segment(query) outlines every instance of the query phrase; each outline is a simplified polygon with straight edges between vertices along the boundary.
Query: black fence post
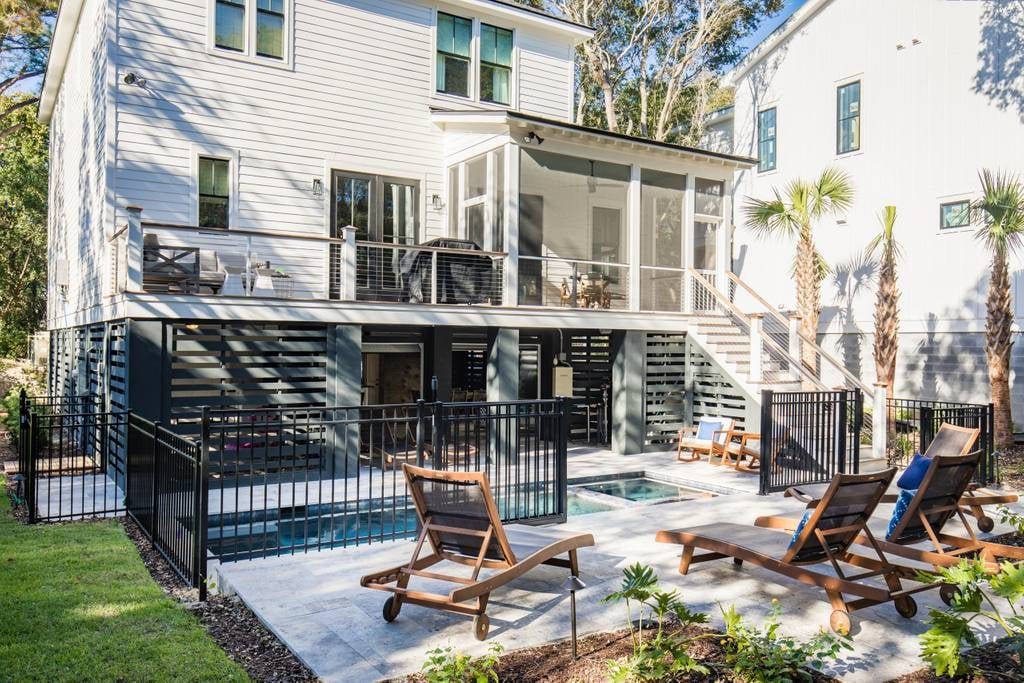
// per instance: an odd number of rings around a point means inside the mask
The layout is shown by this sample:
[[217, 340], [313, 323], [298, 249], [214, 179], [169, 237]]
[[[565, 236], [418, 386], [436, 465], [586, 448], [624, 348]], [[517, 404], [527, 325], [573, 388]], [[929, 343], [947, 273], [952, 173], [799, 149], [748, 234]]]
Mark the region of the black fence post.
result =
[[844, 391], [840, 391], [837, 421], [839, 429], [838, 434], [836, 471], [839, 473], [846, 473], [846, 465], [850, 432], [849, 416], [848, 411], [848, 392]]
[[563, 523], [567, 518], [567, 448], [569, 429], [569, 401], [564, 397], [558, 397], [557, 401], [558, 423], [558, 444], [556, 450], [558, 461], [558, 473], [557, 490], [558, 507], [557, 514]]
[[431, 463], [431, 467], [436, 470], [444, 470], [443, 464], [445, 460], [444, 456], [446, 447], [446, 429], [444, 411], [445, 404], [440, 402], [433, 402], [433, 443]]
[[36, 498], [36, 475], [37, 431], [37, 415], [30, 410], [28, 417], [27, 450], [28, 448], [27, 469], [25, 473], [25, 499], [28, 510], [28, 523], [33, 525], [37, 521]]
[[157, 421], [153, 423], [152, 445], [151, 458], [152, 456], [153, 473], [151, 485], [151, 504], [150, 527], [149, 532], [152, 540], [155, 536], [157, 531], [158, 515], [158, 482], [159, 476], [158, 455], [159, 431], [161, 427], [161, 422]]
[[423, 467], [424, 463], [425, 441], [425, 426], [424, 422], [425, 418], [424, 401], [422, 398], [417, 400], [416, 405], [416, 461], [418, 467]]
[[774, 458], [772, 407], [773, 390], [762, 390], [761, 401], [760, 434], [761, 458], [759, 470], [759, 495], [767, 495], [769, 491], [771, 475], [775, 465]]
[[934, 438], [935, 432], [935, 423], [934, 408], [922, 405], [919, 409], [918, 422], [918, 427], [919, 441], [918, 446], [919, 452], [924, 453]]
[[193, 493], [194, 500], [193, 541], [194, 556], [193, 561], [193, 571], [194, 583], [199, 591], [199, 600], [204, 602], [207, 598], [207, 553], [208, 513], [208, 479], [207, 475], [208, 461], [209, 429], [210, 419], [208, 406], [203, 406], [202, 412], [201, 435], [195, 462], [195, 481]]
[[854, 389], [854, 396], [855, 398], [854, 407], [853, 437], [851, 442], [853, 447], [852, 460], [852, 474], [860, 474], [859, 469], [861, 449], [861, 433], [863, 428], [864, 418], [864, 393], [859, 389]]
[[27, 474], [28, 461], [31, 451], [29, 447], [29, 408], [27, 394], [23, 387], [19, 393], [19, 429], [17, 439], [17, 443], [19, 455], [19, 472], [23, 475]]
[[994, 403], [989, 403], [985, 408], [985, 423], [982, 431], [983, 437], [985, 461], [985, 468], [982, 483], [987, 485], [994, 482], [1000, 484], [998, 459], [998, 455], [995, 451], [994, 436]]

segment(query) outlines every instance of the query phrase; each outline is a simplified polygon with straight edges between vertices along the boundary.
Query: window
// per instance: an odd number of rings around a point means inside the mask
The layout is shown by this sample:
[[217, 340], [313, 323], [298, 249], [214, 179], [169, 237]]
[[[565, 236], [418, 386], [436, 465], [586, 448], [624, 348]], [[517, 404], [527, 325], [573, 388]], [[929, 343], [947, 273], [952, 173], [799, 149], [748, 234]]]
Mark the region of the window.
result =
[[245, 48], [245, 0], [216, 0], [215, 19], [215, 47], [239, 52], [243, 52]]
[[437, 45], [436, 90], [441, 93], [469, 97], [472, 32], [472, 21], [467, 19], [439, 12], [437, 16]]
[[269, 57], [283, 60], [284, 54], [284, 25], [285, 21], [284, 8], [284, 0], [257, 0], [256, 54], [263, 57]]
[[838, 117], [837, 126], [837, 153], [841, 154], [851, 152], [860, 149], [861, 94], [860, 82], [858, 81], [841, 86], [837, 90], [837, 113]]
[[205, 228], [220, 228], [225, 229], [229, 227], [230, 187], [230, 162], [226, 160], [206, 157], [200, 157], [198, 161], [198, 226]]
[[[282, 62], [286, 61], [287, 9], [290, 0], [214, 0], [213, 47], [248, 57], [253, 57]], [[256, 12], [254, 18], [250, 11]]]
[[758, 116], [758, 167], [759, 173], [776, 169], [776, 109], [772, 108], [760, 112]]
[[940, 229], [949, 229], [967, 227], [970, 225], [970, 203], [966, 200], [959, 200], [952, 202], [944, 203], [940, 204]]
[[480, 36], [480, 100], [506, 105], [510, 104], [510, 92], [512, 57], [512, 32], [508, 30], [481, 23]]
[[469, 240], [482, 249], [500, 251], [504, 243], [504, 148], [498, 148], [449, 168], [449, 234], [455, 238]]
[[356, 228], [356, 239], [402, 244], [415, 244], [417, 240], [418, 212], [418, 182], [399, 179], [339, 171], [334, 173], [333, 184], [334, 201], [333, 236], [341, 236], [341, 229], [350, 225]]
[[716, 270], [718, 232], [724, 216], [723, 198], [724, 194], [724, 182], [697, 178], [695, 184], [694, 262], [694, 268], [701, 270]]
[[643, 168], [641, 172], [640, 275], [641, 310], [662, 310], [681, 311], [681, 301], [684, 261], [684, 213], [687, 176]]

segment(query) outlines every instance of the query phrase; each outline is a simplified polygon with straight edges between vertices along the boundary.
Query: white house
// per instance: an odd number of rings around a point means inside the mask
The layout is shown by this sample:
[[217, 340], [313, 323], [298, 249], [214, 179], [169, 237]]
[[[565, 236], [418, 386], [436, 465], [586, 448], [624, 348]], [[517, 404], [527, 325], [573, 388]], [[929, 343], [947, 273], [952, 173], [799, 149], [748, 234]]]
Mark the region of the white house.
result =
[[[977, 196], [981, 167], [1024, 173], [1024, 73], [1019, 56], [1024, 48], [1024, 11], [1018, 2], [907, 0], [808, 0], [790, 19], [753, 50], [726, 78], [735, 89], [735, 107], [715, 114], [711, 121], [710, 148], [759, 159], [755, 167], [738, 171], [734, 199], [736, 229], [732, 245], [733, 269], [772, 303], [788, 309], [795, 302], [789, 270], [794, 245], [760, 240], [744, 227], [741, 207], [746, 197], [765, 198], [794, 178], [812, 178], [831, 165], [851, 175], [857, 196], [848, 214], [822, 222], [815, 238], [832, 270], [823, 287], [822, 345], [868, 382], [874, 379], [872, 344], [875, 266], [863, 251], [878, 228], [878, 215], [888, 203], [898, 207], [896, 232], [904, 253], [899, 273], [902, 293], [897, 395], [988, 403], [987, 371], [983, 346], [989, 259], [967, 222], [966, 203]], [[1024, 314], [1020, 256], [1013, 263], [1017, 315]], [[1024, 384], [1013, 385], [1015, 414], [1024, 414]], [[1015, 371], [1024, 367], [1024, 351], [1018, 343], [1012, 360]]]
[[611, 442], [620, 453], [671, 440], [679, 426], [708, 411], [749, 419], [763, 387], [791, 384], [801, 373], [789, 360], [800, 341], [770, 337], [730, 304], [729, 241], [732, 231], [731, 183], [755, 162], [746, 156], [686, 148], [572, 125], [574, 50], [593, 30], [504, 0], [154, 0], [63, 0], [39, 112], [51, 124], [52, 168], [50, 203], [52, 389], [66, 393], [92, 392], [158, 420], [185, 422], [202, 406], [345, 405], [410, 402], [418, 397], [512, 399], [572, 394], [577, 400], [576, 438], [592, 438], [613, 413]]

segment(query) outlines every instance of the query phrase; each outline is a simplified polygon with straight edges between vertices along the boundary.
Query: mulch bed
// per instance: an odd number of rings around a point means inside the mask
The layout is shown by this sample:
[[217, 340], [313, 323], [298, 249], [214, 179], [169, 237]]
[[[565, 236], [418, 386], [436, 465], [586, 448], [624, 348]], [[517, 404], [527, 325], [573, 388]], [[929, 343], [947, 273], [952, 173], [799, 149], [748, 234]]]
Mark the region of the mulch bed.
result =
[[[570, 641], [563, 641], [506, 652], [500, 657], [497, 669], [499, 680], [503, 683], [561, 683], [567, 681], [594, 683], [609, 681], [608, 661], [623, 658], [632, 653], [632, 646], [627, 629], [613, 632], [594, 634], [582, 637], [578, 641], [578, 659], [573, 661]], [[737, 681], [724, 665], [724, 652], [717, 638], [708, 638], [691, 643], [688, 652], [692, 657], [711, 669], [711, 675], [685, 674], [671, 680], [683, 682]], [[693, 636], [717, 632], [695, 626], [690, 626], [674, 632]], [[831, 683], [836, 679], [811, 671], [814, 683]], [[414, 674], [403, 680], [418, 683], [425, 680], [422, 675]]]
[[975, 648], [965, 653], [964, 657], [975, 672], [962, 677], [954, 678], [943, 676], [937, 676], [929, 669], [925, 668], [895, 679], [892, 683], [1017, 683], [1024, 681], [1024, 667], [1019, 656], [1012, 653], [1007, 649], [1006, 641], [996, 641]]
[[1014, 491], [1024, 491], [1024, 445], [1015, 445], [1009, 448], [1001, 450], [999, 456], [999, 476], [1002, 487]]

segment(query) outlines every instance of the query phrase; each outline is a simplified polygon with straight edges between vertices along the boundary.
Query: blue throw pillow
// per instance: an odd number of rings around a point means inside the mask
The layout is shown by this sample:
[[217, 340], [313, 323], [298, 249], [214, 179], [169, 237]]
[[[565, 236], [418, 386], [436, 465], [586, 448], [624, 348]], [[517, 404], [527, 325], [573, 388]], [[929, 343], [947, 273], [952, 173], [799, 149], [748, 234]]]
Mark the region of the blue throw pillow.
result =
[[911, 462], [902, 474], [897, 481], [897, 485], [900, 489], [909, 490], [915, 490], [919, 488], [926, 473], [932, 461], [931, 458], [924, 456], [916, 452]]
[[812, 509], [807, 509], [804, 513], [795, 530], [790, 540], [788, 547], [792, 547], [799, 537], [813, 511]]
[[896, 527], [906, 513], [910, 502], [917, 493], [916, 489], [911, 490], [906, 489], [901, 490], [891, 517], [886, 533], [886, 540], [892, 540], [892, 535]]
[[715, 431], [718, 431], [722, 429], [722, 422], [723, 421], [705, 418], [701, 418], [699, 422], [698, 429], [695, 438], [699, 440], [704, 440], [708, 441], [712, 440]]

